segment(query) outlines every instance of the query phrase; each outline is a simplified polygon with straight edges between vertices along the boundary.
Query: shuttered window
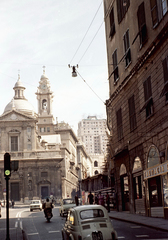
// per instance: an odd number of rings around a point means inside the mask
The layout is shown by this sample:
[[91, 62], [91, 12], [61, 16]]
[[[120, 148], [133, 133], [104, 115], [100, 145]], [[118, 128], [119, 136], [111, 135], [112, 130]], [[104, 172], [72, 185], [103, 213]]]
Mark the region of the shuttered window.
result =
[[124, 42], [125, 57], [125, 61], [126, 67], [128, 66], [131, 61], [131, 52], [129, 38], [129, 30], [127, 30], [126, 33], [125, 33], [123, 38]]
[[123, 137], [123, 132], [122, 117], [122, 113], [121, 108], [116, 112], [117, 122], [117, 128], [118, 136], [118, 140], [121, 140]]
[[114, 15], [114, 10], [112, 7], [110, 14], [110, 32], [109, 37], [113, 37], [113, 36], [115, 33], [115, 28]]
[[130, 0], [117, 0], [117, 11], [118, 19], [118, 23], [120, 23], [124, 17], [130, 5]]
[[117, 48], [112, 55], [113, 67], [114, 78], [114, 82], [115, 84], [118, 79], [119, 77], [118, 69], [117, 54]]
[[11, 136], [11, 151], [18, 151], [18, 136]]
[[162, 64], [163, 68], [164, 82], [164, 87], [161, 93], [160, 97], [166, 96], [166, 103], [168, 100], [168, 56], [163, 60]]
[[134, 99], [134, 95], [128, 99], [129, 108], [129, 112], [130, 126], [130, 131], [133, 131], [136, 127], [137, 126], [136, 121], [135, 105]]
[[151, 81], [151, 77], [149, 76], [146, 80], [143, 85], [144, 87], [144, 94], [145, 104], [143, 108], [146, 109], [146, 118], [147, 118], [153, 114], [153, 103], [152, 94]]
[[166, 13], [167, 13], [168, 9], [168, 1], [166, 0], [150, 0], [151, 11], [151, 15], [153, 24], [153, 27], [156, 27]]
[[138, 9], [137, 16], [138, 20], [139, 34], [140, 39], [140, 43], [141, 47], [146, 41], [147, 39], [147, 31], [146, 22], [145, 13], [144, 2], [142, 2]]

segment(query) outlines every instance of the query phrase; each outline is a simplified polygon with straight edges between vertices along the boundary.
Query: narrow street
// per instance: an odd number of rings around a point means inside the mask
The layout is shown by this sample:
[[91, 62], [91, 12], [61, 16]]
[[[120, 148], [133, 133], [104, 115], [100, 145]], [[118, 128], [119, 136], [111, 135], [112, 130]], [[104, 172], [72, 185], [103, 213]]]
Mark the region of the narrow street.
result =
[[[61, 230], [65, 222], [66, 217], [60, 217], [59, 212], [59, 206], [57, 206], [53, 209], [53, 213], [54, 217], [52, 218], [50, 223], [46, 222], [43, 211], [36, 211], [30, 212], [29, 207], [20, 207], [16, 206], [14, 209], [10, 208], [10, 240], [18, 240], [23, 239], [22, 234], [20, 234], [22, 229], [24, 233], [23, 236], [28, 240], [55, 240], [53, 239], [62, 240]], [[159, 231], [153, 228], [150, 228], [136, 224], [126, 222], [112, 219], [114, 220], [111, 220], [115, 230], [116, 230], [118, 235], [118, 239], [133, 240], [140, 239], [147, 240], [145, 239], [152, 240], [156, 239], [160, 240], [164, 240], [168, 239], [168, 232], [163, 231]], [[2, 217], [0, 220], [0, 240], [4, 240], [6, 237], [6, 209], [2, 207]]]

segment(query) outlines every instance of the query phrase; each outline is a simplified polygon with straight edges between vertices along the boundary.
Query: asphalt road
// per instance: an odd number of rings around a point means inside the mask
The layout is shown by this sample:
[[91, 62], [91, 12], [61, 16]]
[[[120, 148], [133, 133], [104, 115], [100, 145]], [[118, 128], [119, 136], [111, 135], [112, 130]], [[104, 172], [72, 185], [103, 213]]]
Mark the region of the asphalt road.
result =
[[117, 231], [118, 237], [119, 240], [121, 239], [126, 240], [152, 240], [156, 239], [161, 240], [168, 240], [168, 232], [159, 231], [152, 228], [145, 227], [140, 225], [130, 223], [122, 221], [114, 220], [112, 220], [112, 224], [113, 224], [115, 230]]
[[[26, 239], [27, 240], [62, 240], [61, 230], [65, 222], [65, 217], [60, 217], [58, 207], [53, 208], [53, 213], [54, 217], [52, 218], [50, 223], [46, 222], [43, 211], [36, 211], [30, 212], [29, 207], [15, 207], [14, 209], [10, 209], [10, 240], [19, 240], [24, 238], [20, 238], [18, 229], [23, 229], [25, 233]], [[112, 220], [112, 223], [118, 235], [118, 239], [130, 240], [134, 240], [138, 239], [142, 240], [152, 240], [156, 239], [161, 240], [168, 240], [168, 232], [160, 231], [156, 230], [152, 228], [148, 228], [143, 226], [126, 222], [116, 220]], [[0, 220], [0, 240], [6, 239], [6, 217], [5, 210], [3, 207], [2, 212], [2, 217]]]

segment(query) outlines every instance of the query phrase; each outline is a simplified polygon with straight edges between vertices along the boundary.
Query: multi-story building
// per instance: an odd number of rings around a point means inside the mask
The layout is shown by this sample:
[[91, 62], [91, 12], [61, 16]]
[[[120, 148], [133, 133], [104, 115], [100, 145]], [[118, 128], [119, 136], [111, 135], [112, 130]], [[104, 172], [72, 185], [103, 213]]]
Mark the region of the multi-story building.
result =
[[87, 152], [91, 156], [92, 160], [92, 175], [98, 174], [103, 172], [103, 168], [104, 160], [106, 152], [107, 138], [107, 127], [106, 120], [104, 119], [99, 119], [95, 116], [88, 116], [88, 118], [86, 119], [82, 119], [78, 124], [78, 136], [84, 144]]
[[107, 112], [107, 122], [111, 137], [109, 149], [111, 152], [111, 158], [114, 163], [114, 169], [118, 208], [120, 212], [126, 210], [137, 213], [168, 218], [168, 123], [168, 38], [168, 4], [167, 0], [141, 0], [137, 1], [131, 0], [104, 0], [104, 11], [106, 34], [110, 97], [106, 102]]
[[24, 95], [25, 88], [22, 83], [19, 76], [14, 88], [14, 96], [12, 100], [5, 108], [4, 112], [0, 117], [0, 199], [4, 199], [6, 186], [3, 170], [4, 170], [4, 156], [5, 152], [9, 152], [11, 156], [11, 161], [18, 161], [19, 167], [17, 171], [12, 172], [9, 183], [9, 196], [16, 201], [28, 201], [34, 198], [42, 198], [51, 195], [58, 199], [68, 197], [74, 197], [80, 186], [81, 176], [80, 171], [81, 161], [83, 169], [87, 168], [87, 161], [89, 158], [84, 148], [82, 150], [82, 155], [80, 148], [78, 151], [78, 140], [75, 134], [68, 124], [55, 122], [54, 124], [52, 112], [52, 104], [53, 94], [50, 88], [49, 80], [44, 71], [40, 79], [39, 85], [37, 89], [38, 111], [38, 115], [35, 111], [33, 106], [27, 100]]

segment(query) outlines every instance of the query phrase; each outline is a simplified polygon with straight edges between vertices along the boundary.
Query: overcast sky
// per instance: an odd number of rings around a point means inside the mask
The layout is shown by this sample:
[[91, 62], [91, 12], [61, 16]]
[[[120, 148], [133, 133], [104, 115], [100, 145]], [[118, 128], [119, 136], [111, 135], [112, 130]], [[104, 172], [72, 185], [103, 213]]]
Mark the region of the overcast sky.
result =
[[[54, 94], [53, 111], [54, 118], [57, 117], [59, 122], [64, 121], [70, 125], [77, 134], [78, 122], [90, 115], [97, 115], [98, 118], [106, 118], [105, 100], [109, 98], [109, 92], [107, 68], [107, 61], [103, 4], [102, 0], [41, 0], [0, 0], [0, 27], [1, 31], [0, 38], [0, 87], [1, 91], [0, 96], [1, 101], [0, 108], [0, 114], [2, 114], [6, 105], [10, 102], [14, 95], [13, 88], [18, 78], [18, 70], [20, 70], [21, 81], [26, 88], [25, 92], [25, 96], [34, 107], [37, 113], [37, 102], [35, 93], [39, 84], [40, 78], [43, 73], [43, 66], [46, 66], [46, 75], [48, 76], [52, 90]], [[76, 78], [72, 78], [70, 68], [68, 68], [68, 63], [72, 66], [78, 64], [79, 68], [76, 70], [80, 73]]]

